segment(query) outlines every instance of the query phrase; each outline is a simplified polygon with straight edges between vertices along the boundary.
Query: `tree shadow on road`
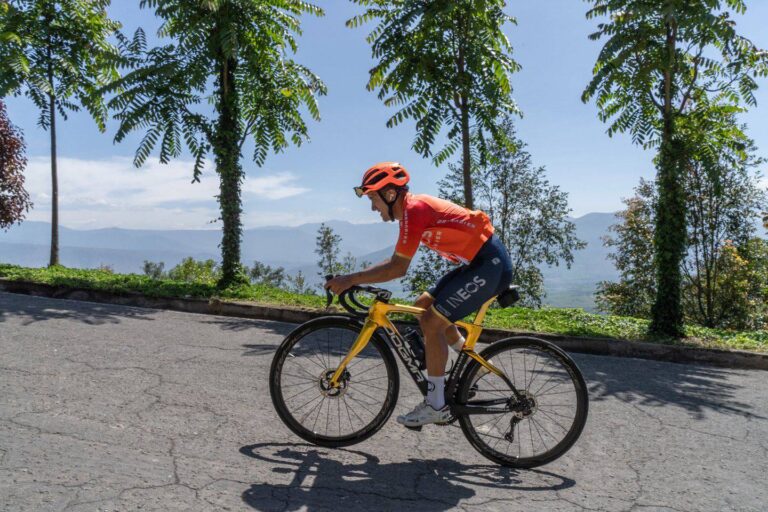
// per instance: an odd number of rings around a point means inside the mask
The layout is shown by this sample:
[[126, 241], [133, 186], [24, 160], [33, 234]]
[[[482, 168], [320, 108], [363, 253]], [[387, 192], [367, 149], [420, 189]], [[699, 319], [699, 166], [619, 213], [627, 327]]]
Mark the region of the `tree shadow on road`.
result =
[[273, 465], [272, 473], [287, 475], [284, 484], [254, 483], [242, 493], [242, 500], [254, 509], [266, 511], [323, 510], [333, 509], [372, 510], [398, 510], [414, 508], [426, 512], [448, 510], [475, 496], [477, 487], [493, 488], [503, 491], [555, 491], [571, 487], [576, 483], [572, 480], [547, 471], [533, 470], [520, 471], [495, 465], [468, 465], [449, 459], [441, 459], [428, 461], [417, 459], [395, 463], [382, 463], [378, 457], [358, 450], [342, 449], [327, 449], [307, 444], [285, 443], [265, 443], [241, 447], [240, 452], [245, 455]]
[[219, 325], [221, 329], [226, 331], [241, 332], [255, 329], [285, 336], [295, 329], [296, 325], [272, 321], [268, 321], [235, 317], [229, 318], [217, 318], [214, 320], [206, 320], [201, 323], [213, 325]]
[[29, 325], [37, 322], [66, 319], [80, 322], [90, 325], [117, 324], [124, 319], [134, 319], [151, 321], [155, 319], [150, 317], [155, 311], [127, 306], [118, 306], [88, 302], [74, 302], [70, 300], [56, 299], [6, 293], [0, 293], [0, 323], [5, 322], [12, 318], [20, 318], [23, 326]]
[[682, 364], [620, 358], [587, 356], [573, 354], [588, 383], [590, 400], [597, 401], [613, 398], [640, 406], [663, 406], [674, 405], [686, 410], [696, 419], [704, 419], [706, 410], [722, 413], [762, 419], [767, 419], [753, 412], [753, 405], [744, 401], [744, 386], [735, 383], [733, 377], [742, 374], [741, 371], [702, 365]]

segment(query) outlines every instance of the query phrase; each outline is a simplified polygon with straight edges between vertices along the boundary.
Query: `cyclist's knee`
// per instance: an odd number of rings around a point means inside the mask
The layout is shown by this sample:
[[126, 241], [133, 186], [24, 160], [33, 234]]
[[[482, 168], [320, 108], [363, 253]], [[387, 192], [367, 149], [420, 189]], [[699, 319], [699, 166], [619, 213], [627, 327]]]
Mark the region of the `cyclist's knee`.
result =
[[451, 324], [449, 321], [436, 312], [431, 307], [423, 313], [419, 319], [420, 325], [423, 333], [428, 333], [443, 334]]

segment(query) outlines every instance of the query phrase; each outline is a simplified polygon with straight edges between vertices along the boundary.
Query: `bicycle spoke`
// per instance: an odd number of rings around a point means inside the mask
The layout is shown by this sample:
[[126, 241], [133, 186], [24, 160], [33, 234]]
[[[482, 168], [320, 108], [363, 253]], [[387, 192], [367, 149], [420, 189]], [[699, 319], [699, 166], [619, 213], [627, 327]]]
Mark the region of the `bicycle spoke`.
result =
[[560, 438], [559, 438], [555, 436], [540, 423], [536, 421], [534, 417], [533, 416], [529, 418], [529, 420], [534, 422], [534, 424], [541, 428], [544, 432], [548, 434], [554, 441], [559, 442]]
[[548, 451], [548, 447], [542, 436], [537, 424], [533, 419], [532, 416], [531, 418], [527, 418], [529, 419], [529, 423], [532, 424], [534, 429], [535, 429], [545, 448], [545, 451]]
[[317, 379], [315, 377], [309, 378], [297, 375], [291, 374], [286, 372], [282, 372], [281, 376], [285, 376], [292, 377], [302, 382], [313, 382]]
[[534, 380], [536, 376], [535, 370], [539, 355], [537, 351], [533, 367], [531, 371], [531, 379], [526, 385], [525, 389], [528, 391]]
[[369, 371], [377, 368], [384, 365], [385, 364], [382, 360], [382, 362], [375, 366], [367, 369], [361, 372], [355, 374], [356, 377], [358, 377], [363, 374], [368, 372]]
[[287, 402], [299, 395], [308, 391], [314, 388], [315, 388], [315, 384], [313, 384], [308, 387], [304, 388], [300, 391], [289, 397], [285, 398], [286, 403]]
[[321, 395], [318, 397], [323, 399], [318, 403], [318, 404], [314, 406], [305, 414], [301, 420], [300, 420], [302, 424], [317, 408], [319, 406], [322, 404], [325, 398], [325, 397]]
[[549, 415], [546, 411], [541, 410], [537, 411], [537, 412], [542, 414], [548, 418], [556, 425], [560, 428], [565, 432], [568, 432], [568, 429], [564, 427]]

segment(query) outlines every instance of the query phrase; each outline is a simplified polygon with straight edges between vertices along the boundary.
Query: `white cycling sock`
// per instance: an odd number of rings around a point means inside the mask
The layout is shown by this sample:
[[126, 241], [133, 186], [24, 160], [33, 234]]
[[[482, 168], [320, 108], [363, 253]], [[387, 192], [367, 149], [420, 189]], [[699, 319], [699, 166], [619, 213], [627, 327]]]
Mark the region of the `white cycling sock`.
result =
[[441, 376], [428, 376], [427, 378], [429, 383], [427, 396], [426, 400], [428, 405], [430, 405], [433, 409], [438, 410], [442, 409], [445, 405], [444, 387], [445, 387], [445, 375]]
[[458, 340], [454, 343], [449, 346], [454, 350], [454, 351], [459, 352], [461, 351], [466, 341], [464, 337], [460, 336]]

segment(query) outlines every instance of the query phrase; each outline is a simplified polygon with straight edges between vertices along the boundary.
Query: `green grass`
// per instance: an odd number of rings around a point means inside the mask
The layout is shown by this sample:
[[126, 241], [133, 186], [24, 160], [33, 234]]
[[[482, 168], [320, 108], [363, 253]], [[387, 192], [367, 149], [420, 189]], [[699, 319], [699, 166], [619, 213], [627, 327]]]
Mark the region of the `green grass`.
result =
[[[734, 349], [768, 352], [768, 331], [731, 331], [693, 326], [685, 327], [688, 337], [680, 340], [667, 338], [650, 337], [647, 333], [648, 321], [641, 319], [587, 313], [581, 309], [557, 308], [544, 308], [537, 310], [522, 308], [490, 309], [484, 324], [488, 327], [540, 333], [620, 339], [713, 348]], [[41, 283], [115, 292], [136, 292], [153, 297], [212, 298], [244, 300], [266, 305], [324, 308], [326, 297], [318, 295], [301, 295], [266, 286], [248, 285], [222, 290], [217, 289], [213, 283], [195, 283], [167, 280], [155, 280], [143, 275], [133, 274], [117, 274], [101, 270], [68, 269], [63, 267], [47, 268], [28, 268], [0, 263], [0, 277], [18, 281]]]

